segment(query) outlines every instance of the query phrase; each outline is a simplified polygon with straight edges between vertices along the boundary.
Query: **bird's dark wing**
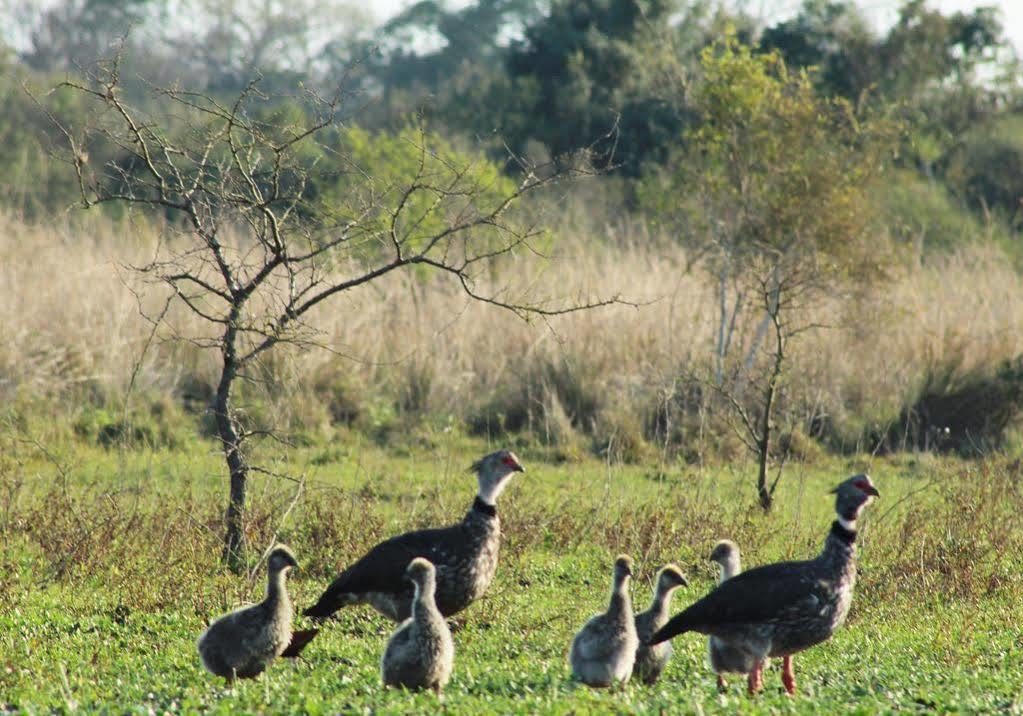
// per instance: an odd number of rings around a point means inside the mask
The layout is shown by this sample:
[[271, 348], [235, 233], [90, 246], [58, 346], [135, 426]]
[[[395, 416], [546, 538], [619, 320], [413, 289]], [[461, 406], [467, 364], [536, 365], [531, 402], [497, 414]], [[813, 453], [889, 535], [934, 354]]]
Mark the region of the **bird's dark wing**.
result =
[[745, 571], [725, 581], [707, 595], [674, 617], [650, 639], [650, 644], [656, 644], [688, 631], [711, 633], [717, 628], [738, 624], [760, 623], [813, 609], [824, 600], [821, 592], [828, 587], [817, 581], [812, 562], [787, 562], [771, 564]]
[[306, 630], [295, 630], [292, 635], [292, 638], [289, 644], [280, 656], [286, 658], [298, 658], [303, 650], [312, 640], [318, 633], [319, 629], [310, 629]]
[[366, 555], [343, 571], [328, 587], [315, 605], [305, 610], [304, 615], [325, 619], [347, 603], [345, 596], [364, 594], [368, 592], [396, 593], [406, 588], [405, 571], [410, 561], [417, 557], [424, 557], [435, 564], [444, 559], [451, 550], [466, 544], [460, 524], [451, 527], [410, 532], [387, 540], [372, 548]]

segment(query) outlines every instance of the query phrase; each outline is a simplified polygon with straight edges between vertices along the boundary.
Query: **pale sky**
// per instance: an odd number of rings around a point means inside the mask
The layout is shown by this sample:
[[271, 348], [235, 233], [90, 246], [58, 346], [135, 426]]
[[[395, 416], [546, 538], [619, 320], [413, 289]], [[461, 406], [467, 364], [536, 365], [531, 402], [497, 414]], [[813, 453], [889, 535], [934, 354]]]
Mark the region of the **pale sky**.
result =
[[[939, 9], [946, 14], [957, 11], [969, 11], [982, 6], [996, 6], [1000, 9], [1002, 22], [1007, 35], [1017, 49], [1023, 51], [1023, 0], [930, 0], [930, 5]], [[885, 26], [894, 22], [897, 16], [897, 8], [903, 3], [889, 0], [861, 0], [857, 4], [880, 25]]]
[[[968, 11], [981, 6], [997, 6], [1001, 11], [1003, 24], [1007, 35], [1019, 51], [1023, 51], [1023, 0], [929, 0], [929, 5], [947, 14], [959, 10]], [[770, 22], [786, 18], [796, 13], [802, 4], [802, 0], [732, 0], [732, 4], [743, 5], [750, 11], [765, 18]], [[902, 0], [857, 0], [856, 4], [881, 27], [887, 27], [897, 18], [897, 9], [903, 4]], [[373, 0], [370, 5], [375, 16], [381, 20], [412, 4], [416, 0]], [[454, 0], [449, 3], [455, 6], [467, 4], [464, 0]]]

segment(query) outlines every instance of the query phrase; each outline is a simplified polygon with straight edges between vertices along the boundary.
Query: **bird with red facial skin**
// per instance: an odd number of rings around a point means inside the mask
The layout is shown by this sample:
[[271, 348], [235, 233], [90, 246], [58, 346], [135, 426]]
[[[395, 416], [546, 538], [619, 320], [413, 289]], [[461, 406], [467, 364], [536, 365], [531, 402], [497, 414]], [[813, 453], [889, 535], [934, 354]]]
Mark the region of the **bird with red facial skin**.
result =
[[368, 604], [389, 619], [400, 622], [410, 617], [413, 600], [413, 585], [406, 577], [407, 566], [416, 558], [426, 559], [436, 567], [435, 605], [445, 618], [460, 612], [486, 592], [496, 572], [501, 536], [495, 501], [509, 483], [512, 476], [526, 471], [515, 455], [509, 450], [499, 450], [482, 457], [470, 469], [477, 474], [478, 492], [472, 505], [462, 521], [448, 527], [410, 532], [384, 541], [348, 567], [329, 585], [315, 605], [305, 610], [304, 615], [323, 620], [347, 605]]
[[812, 560], [770, 564], [745, 571], [723, 582], [706, 596], [675, 616], [649, 639], [652, 646], [689, 631], [716, 637], [747, 653], [755, 665], [748, 675], [748, 689], [753, 694], [763, 687], [762, 672], [767, 657], [783, 658], [782, 682], [787, 693], [795, 694], [793, 655], [826, 640], [844, 623], [851, 604], [856, 578], [856, 523], [862, 511], [879, 493], [868, 475], [862, 474], [848, 478], [834, 489], [836, 515], [821, 553]]

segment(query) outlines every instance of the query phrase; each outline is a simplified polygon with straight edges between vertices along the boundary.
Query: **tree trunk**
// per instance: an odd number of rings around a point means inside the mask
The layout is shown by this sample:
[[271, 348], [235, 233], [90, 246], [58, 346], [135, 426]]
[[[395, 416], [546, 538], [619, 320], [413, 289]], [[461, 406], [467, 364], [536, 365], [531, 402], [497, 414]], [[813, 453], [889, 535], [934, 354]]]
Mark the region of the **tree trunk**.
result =
[[222, 558], [232, 571], [239, 572], [244, 568], [246, 546], [245, 542], [244, 519], [248, 466], [241, 449], [241, 437], [232, 415], [230, 402], [232, 386], [238, 370], [234, 354], [234, 330], [229, 328], [224, 340], [224, 360], [221, 377], [216, 394], [214, 407], [217, 430], [228, 468], [230, 479], [229, 499], [226, 514], [226, 531]]
[[727, 269], [723, 266], [719, 273], [719, 321], [716, 354], [716, 383], [719, 388], [723, 387], [724, 381], [724, 360], [726, 352], [726, 332], [728, 320], [727, 291]]
[[773, 495], [767, 484], [771, 438], [771, 417], [775, 388], [775, 382], [773, 376], [766, 391], [762, 416], [760, 438], [757, 443], [758, 451], [758, 473], [757, 486], [760, 505], [765, 512], [769, 512], [773, 505]]
[[770, 511], [773, 504], [773, 492], [778, 480], [769, 488], [767, 483], [772, 431], [773, 431], [772, 418], [777, 389], [784, 365], [786, 340], [784, 331], [779, 315], [780, 297], [776, 291], [769, 306], [769, 317], [774, 327], [776, 342], [772, 371], [765, 390], [760, 434], [757, 442], [758, 452], [758, 495], [761, 506], [765, 512]]

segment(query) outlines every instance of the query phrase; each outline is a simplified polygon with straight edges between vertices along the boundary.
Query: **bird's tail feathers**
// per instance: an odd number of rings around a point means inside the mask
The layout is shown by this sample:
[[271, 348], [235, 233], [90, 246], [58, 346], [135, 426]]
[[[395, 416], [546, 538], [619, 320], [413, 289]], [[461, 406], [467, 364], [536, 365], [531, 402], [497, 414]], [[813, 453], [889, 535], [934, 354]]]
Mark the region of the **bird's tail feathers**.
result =
[[651, 646], [664, 642], [691, 630], [689, 626], [684, 622], [677, 618], [671, 620], [660, 629], [652, 635], [647, 644]]
[[303, 650], [318, 633], [319, 629], [310, 629], [306, 630], [297, 630], [293, 632], [291, 641], [284, 651], [280, 654], [282, 658], [298, 658]]
[[338, 610], [357, 601], [354, 595], [344, 591], [328, 588], [314, 605], [304, 610], [303, 614], [314, 619], [321, 620], [327, 619], [331, 616]]

